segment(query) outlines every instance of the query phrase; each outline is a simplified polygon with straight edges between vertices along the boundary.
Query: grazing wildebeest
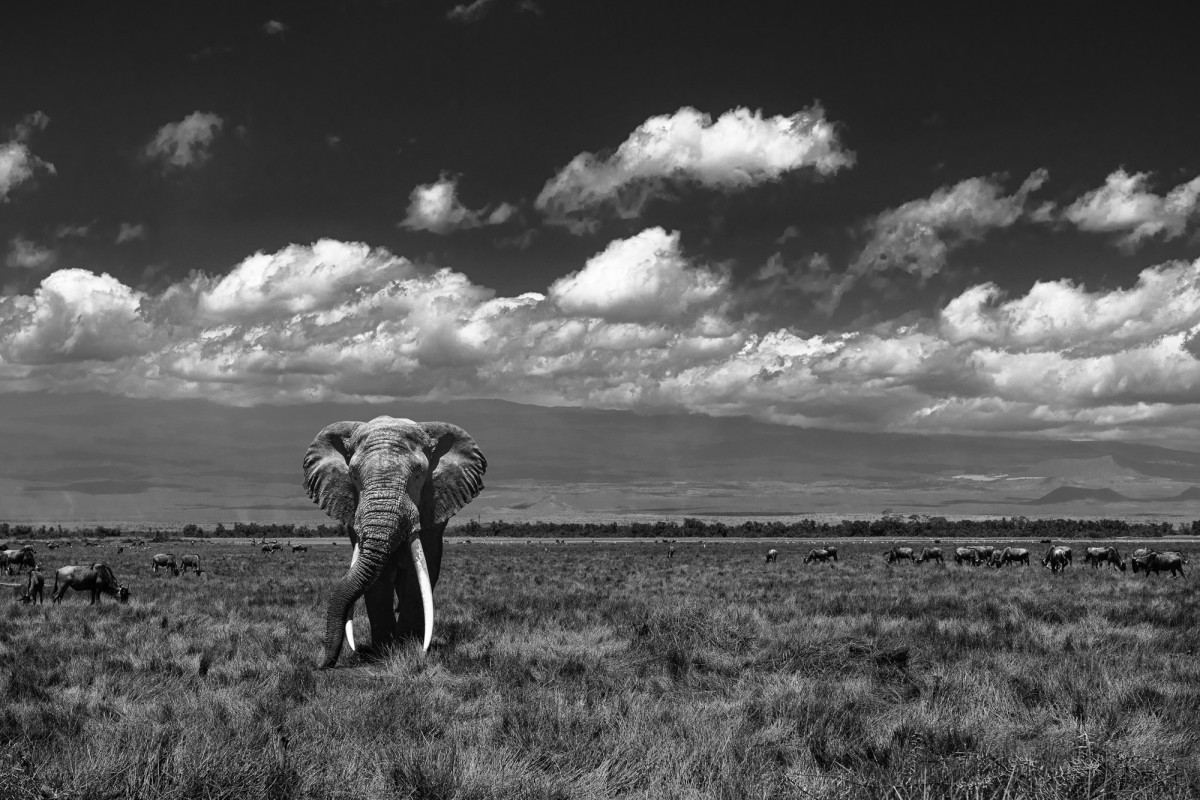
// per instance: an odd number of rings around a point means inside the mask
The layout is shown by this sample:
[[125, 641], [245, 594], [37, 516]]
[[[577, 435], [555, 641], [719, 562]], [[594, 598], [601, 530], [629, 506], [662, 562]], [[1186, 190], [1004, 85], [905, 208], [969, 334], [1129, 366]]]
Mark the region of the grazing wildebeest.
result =
[[14, 591], [14, 596], [20, 603], [43, 603], [43, 597], [44, 577], [38, 569], [34, 568], [28, 573], [28, 577], [24, 587], [17, 584], [4, 584], [18, 586]]
[[1002, 562], [1005, 566], [1010, 563], [1021, 563], [1026, 566], [1030, 566], [1030, 554], [1029, 549], [1008, 547], [1003, 551], [1002, 558]]
[[831, 548], [826, 547], [821, 549], [811, 549], [803, 560], [805, 564], [815, 561], [824, 563], [830, 560], [837, 560], [836, 550]]
[[19, 574], [22, 567], [27, 567], [31, 570], [36, 569], [36, 561], [35, 552], [32, 546], [26, 545], [19, 549], [12, 549], [0, 551], [0, 567], [3, 567], [8, 575], [13, 574], [12, 569], [15, 565]]
[[909, 547], [894, 547], [884, 553], [884, 554], [889, 564], [902, 560], [908, 560], [911, 562], [914, 560], [913, 549]]
[[1071, 548], [1063, 546], [1051, 546], [1048, 550], [1042, 561], [1043, 566], [1048, 567], [1054, 572], [1064, 569], [1072, 563], [1072, 553]]
[[985, 565], [991, 563], [992, 558], [995, 550], [994, 546], [986, 545], [975, 545], [970, 547], [976, 551], [977, 555], [976, 565]]
[[916, 563], [923, 563], [927, 561], [935, 561], [939, 563], [944, 563], [943, 553], [941, 549], [936, 547], [930, 548], [928, 547], [923, 549], [920, 555], [916, 560]]
[[989, 565], [995, 568], [999, 568], [1003, 566], [1003, 551], [998, 550], [994, 550], [990, 560]]
[[1171, 576], [1184, 576], [1183, 566], [1186, 560], [1178, 551], [1152, 552], [1132, 559], [1134, 572], [1144, 571], [1147, 575], [1167, 570]]
[[308, 548], [306, 545], [301, 545], [297, 544], [292, 546], [293, 553], [307, 552]]
[[766, 563], [770, 563], [776, 561], [778, 557], [779, 553], [776, 549], [772, 548], [767, 551], [766, 556]]
[[90, 566], [66, 566], [59, 568], [56, 572], [54, 588], [52, 592], [52, 601], [56, 603], [60, 602], [68, 587], [77, 591], [91, 591], [91, 604], [96, 604], [101, 593], [112, 595], [123, 603], [128, 600], [129, 590], [122, 584], [118, 584], [111, 569], [105, 563], [97, 563]]
[[199, 554], [184, 554], [181, 558], [181, 571], [185, 574], [191, 569], [195, 570], [198, 574], [200, 571]]
[[170, 570], [174, 576], [179, 576], [179, 568], [174, 554], [164, 553], [159, 553], [152, 557], [153, 572], [157, 572], [160, 567]]
[[676, 551], [674, 547], [671, 547], [668, 549], [667, 556], [669, 559], [673, 559], [674, 556]]
[[955, 549], [954, 557], [955, 563], [960, 565], [965, 562], [974, 565], [978, 563], [978, 553], [974, 548], [968, 547], [960, 547]]
[[1126, 565], [1116, 547], [1110, 546], [1108, 547], [1089, 547], [1085, 549], [1084, 555], [1086, 564], [1090, 564], [1095, 568], [1106, 563], [1111, 564], [1122, 571], [1126, 571]]
[[273, 548], [268, 544], [263, 544], [261, 547], [261, 551], [265, 553], [269, 553], [273, 552]]

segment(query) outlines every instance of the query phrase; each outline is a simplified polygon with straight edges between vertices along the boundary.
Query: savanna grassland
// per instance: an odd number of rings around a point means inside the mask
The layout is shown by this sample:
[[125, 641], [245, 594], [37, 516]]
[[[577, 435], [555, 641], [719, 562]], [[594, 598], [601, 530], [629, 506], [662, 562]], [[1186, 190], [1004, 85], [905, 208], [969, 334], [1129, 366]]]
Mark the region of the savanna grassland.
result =
[[[38, 553], [51, 584], [55, 566], [105, 560], [133, 592], [127, 606], [105, 597], [96, 608], [72, 591], [59, 606], [24, 607], [5, 597], [0, 632], [0, 796], [7, 798], [376, 798], [860, 798], [1152, 798], [1200, 796], [1200, 609], [1193, 565], [1183, 580], [1084, 567], [1078, 562], [1060, 575], [1041, 568], [884, 564], [881, 545], [843, 542], [837, 565], [801, 564], [808, 543], [679, 542], [674, 559], [657, 543], [447, 543], [431, 651], [400, 648], [373, 662], [345, 654], [338, 670], [315, 671], [327, 590], [348, 562], [349, 547], [317, 544], [307, 554], [264, 553], [244, 542], [127, 548], [70, 546]], [[150, 574], [150, 555], [162, 551], [199, 553], [206, 576]], [[768, 546], [781, 550], [778, 563], [763, 563]], [[363, 640], [368, 625], [360, 603], [357, 624]]]

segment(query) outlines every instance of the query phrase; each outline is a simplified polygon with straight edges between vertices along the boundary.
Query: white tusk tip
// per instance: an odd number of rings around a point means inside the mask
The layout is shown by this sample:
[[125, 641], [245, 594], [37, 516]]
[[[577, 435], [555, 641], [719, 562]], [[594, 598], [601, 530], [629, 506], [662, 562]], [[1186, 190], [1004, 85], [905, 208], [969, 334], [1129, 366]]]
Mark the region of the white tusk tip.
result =
[[353, 621], [348, 619], [345, 624], [345, 632], [347, 641], [351, 650], [352, 651], [356, 651], [356, 647], [353, 629]]

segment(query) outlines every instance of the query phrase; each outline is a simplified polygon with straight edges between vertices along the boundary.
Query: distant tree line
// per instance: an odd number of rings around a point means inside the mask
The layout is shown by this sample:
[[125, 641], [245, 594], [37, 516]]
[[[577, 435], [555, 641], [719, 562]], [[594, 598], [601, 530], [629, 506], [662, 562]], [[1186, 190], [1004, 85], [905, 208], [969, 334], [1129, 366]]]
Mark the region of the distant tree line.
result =
[[[940, 516], [885, 514], [876, 519], [823, 522], [807, 519], [792, 522], [749, 520], [734, 524], [689, 518], [666, 521], [617, 523], [501, 522], [480, 523], [476, 518], [447, 530], [450, 534], [473, 537], [550, 538], [593, 538], [616, 537], [665, 538], [771, 537], [784, 538], [864, 537], [901, 539], [906, 537], [963, 538], [991, 537], [1068, 539], [1075, 538], [1156, 538], [1173, 535], [1200, 535], [1200, 520], [1179, 523], [1130, 521], [1118, 519], [1033, 519], [1014, 517], [954, 521]], [[72, 527], [0, 523], [0, 540], [49, 539], [62, 537], [87, 538], [137, 537], [151, 541], [180, 537], [289, 539], [344, 536], [342, 525], [303, 525], [272, 523], [234, 522], [230, 528], [219, 522], [209, 529], [192, 523], [179, 528], [123, 529], [117, 526]]]
[[789, 522], [752, 520], [731, 524], [690, 518], [668, 521], [619, 523], [493, 522], [484, 524], [473, 519], [452, 531], [460, 535], [526, 538], [598, 538], [607, 537], [676, 538], [763, 537], [791, 538], [854, 537], [893, 538], [917, 537], [950, 538], [1000, 537], [1023, 538], [1156, 538], [1173, 535], [1200, 535], [1200, 520], [1175, 525], [1169, 522], [1134, 522], [1117, 519], [1028, 519], [1020, 516], [977, 520], [953, 520], [938, 516], [886, 514], [878, 519], [820, 522], [810, 519]]

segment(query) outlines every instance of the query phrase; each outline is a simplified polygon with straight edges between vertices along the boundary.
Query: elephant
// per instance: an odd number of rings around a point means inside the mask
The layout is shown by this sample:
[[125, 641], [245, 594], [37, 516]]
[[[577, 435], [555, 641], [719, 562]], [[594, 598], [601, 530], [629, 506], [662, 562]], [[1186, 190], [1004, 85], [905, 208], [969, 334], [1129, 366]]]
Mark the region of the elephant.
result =
[[381, 415], [367, 422], [345, 421], [329, 424], [316, 435], [304, 456], [303, 469], [308, 496], [331, 517], [347, 527], [353, 548], [349, 570], [333, 587], [327, 609], [321, 668], [334, 668], [342, 649], [343, 631], [352, 651], [355, 647], [352, 613], [357, 599], [364, 597], [372, 632], [372, 647], [377, 649], [395, 640], [421, 635], [422, 649], [428, 651], [433, 629], [433, 590], [440, 574], [444, 531], [449, 519], [481, 493], [487, 462], [475, 441], [463, 428], [444, 422], [420, 422]]
[[91, 604], [95, 605], [102, 593], [116, 597], [121, 604], [127, 602], [130, 593], [124, 584], [118, 584], [111, 569], [105, 563], [96, 563], [90, 566], [78, 565], [61, 567], [56, 571], [54, 588], [52, 592], [52, 603], [60, 603], [68, 587], [77, 591], [91, 591]]
[[902, 560], [914, 561], [913, 549], [909, 547], [894, 547], [883, 554], [889, 564]]
[[939, 563], [944, 563], [943, 553], [941, 549], [936, 547], [930, 548], [923, 548], [920, 556], [914, 561], [919, 564], [928, 561], [935, 561]]
[[1171, 576], [1184, 576], [1183, 565], [1188, 561], [1177, 551], [1157, 552], [1153, 551], [1143, 556], [1132, 558], [1134, 572], [1143, 571], [1148, 575], [1162, 571], [1168, 571]]
[[1084, 550], [1085, 563], [1089, 564], [1095, 568], [1107, 563], [1119, 568], [1122, 572], [1126, 571], [1126, 565], [1116, 547], [1108, 546], [1110, 547], [1089, 547]]
[[1010, 563], [1022, 563], [1028, 567], [1030, 563], [1030, 553], [1028, 549], [1022, 548], [1006, 547], [1002, 554], [1002, 564], [1006, 565]]
[[831, 548], [824, 548], [820, 549], [811, 549], [802, 562], [806, 564], [815, 561], [825, 563], [831, 559], [837, 561], [836, 550]]
[[778, 550], [772, 548], [767, 551], [766, 556], [766, 563], [771, 563], [776, 561], [779, 555]]
[[184, 554], [181, 559], [181, 572], [186, 574], [189, 569], [193, 569], [198, 575], [200, 572], [199, 554]]
[[0, 567], [3, 567], [8, 575], [13, 574], [12, 569], [15, 565], [19, 574], [23, 565], [31, 570], [36, 569], [36, 559], [35, 552], [32, 546], [26, 545], [19, 549], [12, 549], [0, 551]]
[[160, 567], [171, 570], [172, 575], [179, 576], [179, 568], [174, 554], [166, 553], [159, 553], [152, 557], [153, 572], [157, 572]]
[[968, 547], [960, 547], [955, 549], [954, 557], [955, 563], [960, 565], [967, 562], [973, 565], [977, 564], [979, 557], [978, 553], [974, 548]]
[[1042, 561], [1043, 566], [1050, 568], [1054, 573], [1064, 569], [1072, 563], [1072, 553], [1071, 548], [1064, 546], [1051, 546], [1044, 557]]

